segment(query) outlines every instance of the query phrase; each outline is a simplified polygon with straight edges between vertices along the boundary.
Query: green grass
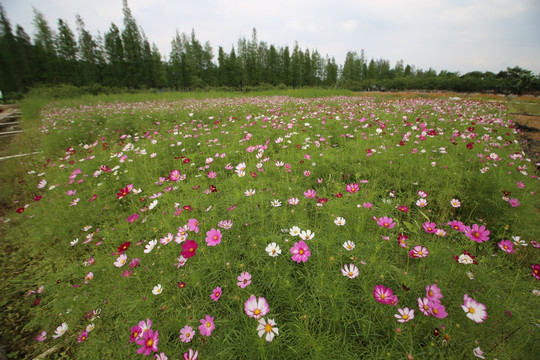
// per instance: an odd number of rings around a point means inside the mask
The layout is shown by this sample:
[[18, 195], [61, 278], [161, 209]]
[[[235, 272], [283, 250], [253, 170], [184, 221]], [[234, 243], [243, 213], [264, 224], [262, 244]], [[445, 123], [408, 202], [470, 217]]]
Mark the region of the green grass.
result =
[[[516, 143], [516, 136], [505, 106], [480, 99], [449, 100], [442, 95], [370, 94], [360, 96], [325, 89], [259, 93], [250, 97], [224, 93], [121, 95], [59, 100], [44, 107], [46, 100], [29, 99], [22, 105], [26, 130], [34, 136], [24, 145], [42, 153], [29, 159], [6, 161], [2, 171], [2, 201], [8, 209], [0, 224], [4, 244], [0, 271], [7, 276], [2, 285], [1, 342], [7, 344], [9, 358], [32, 358], [54, 347], [52, 358], [103, 359], [139, 359], [137, 344], [129, 343], [130, 329], [148, 318], [159, 333], [159, 351], [176, 360], [190, 348], [198, 350], [201, 359], [308, 359], [406, 358], [411, 353], [415, 359], [474, 358], [473, 349], [479, 346], [490, 359], [539, 357], [535, 344], [539, 341], [537, 281], [531, 274], [531, 264], [539, 263], [539, 250], [530, 241], [538, 239], [538, 179]], [[182, 268], [175, 265], [182, 249], [175, 241], [144, 253], [146, 243], [175, 233], [191, 219], [198, 219], [201, 232], [188, 234], [200, 247]], [[280, 333], [270, 343], [256, 334], [258, 322], [245, 314], [243, 305], [252, 294], [265, 298], [271, 311], [263, 318], [276, 321]], [[441, 289], [448, 317], [424, 316], [418, 308], [417, 299], [426, 296], [426, 286], [435, 284]], [[300, 240], [287, 232], [294, 226], [316, 233], [307, 243], [312, 254], [306, 262], [294, 263], [288, 250]], [[489, 241], [479, 244], [446, 225], [451, 220], [461, 220], [466, 226], [485, 225], [490, 232]], [[468, 319], [461, 307], [465, 293], [486, 306], [489, 317], [481, 324]], [[127, 257], [141, 261], [128, 278], [122, 275], [130, 266], [115, 267], [117, 247], [130, 241]], [[204, 234], [223, 220], [232, 220], [232, 229], [220, 229], [224, 237], [217, 246], [206, 246]], [[399, 299], [398, 307], [377, 302], [372, 294], [376, 284], [391, 288]], [[517, 245], [513, 255], [502, 251], [497, 244], [518, 235], [528, 246]], [[199, 334], [198, 325], [207, 314], [214, 318], [216, 328], [208, 338]], [[401, 325], [396, 319], [397, 308], [415, 308], [415, 318]], [[187, 324], [198, 332], [189, 344], [181, 343], [178, 332]], [[427, 233], [421, 226], [428, 220], [447, 231], [446, 237]], [[453, 258], [467, 251], [475, 255], [479, 265], [457, 263]], [[359, 276], [350, 280], [339, 269], [351, 262], [359, 267]], [[418, 244], [430, 250], [426, 258], [410, 258], [409, 251]], [[387, 230], [372, 220], [385, 216], [395, 219], [396, 227]], [[116, 194], [129, 184], [143, 191], [117, 200]], [[176, 169], [187, 177], [183, 181], [158, 183]], [[328, 201], [321, 206], [303, 195], [310, 188]], [[251, 284], [243, 289], [235, 284], [241, 272], [252, 274]], [[271, 258], [264, 250], [273, 241], [281, 247], [282, 255]], [[56, 328], [65, 321], [70, 327], [62, 337], [51, 339]], [[92, 322], [95, 327], [84, 342], [77, 343], [78, 335]], [[422, 208], [416, 205], [419, 189], [427, 193], [428, 206]], [[521, 204], [515, 208], [501, 198], [504, 191]], [[215, 303], [210, 297], [214, 288], [221, 287], [223, 295]], [[246, 175], [240, 178], [233, 169], [245, 161]], [[398, 233], [407, 234], [407, 248], [398, 246]], [[349, 194], [345, 186], [359, 182], [360, 191]], [[43, 343], [33, 339], [43, 330], [49, 334]], [[346, 240], [356, 244], [351, 252], [342, 247]], [[163, 286], [163, 294], [151, 294], [157, 283]], [[345, 226], [334, 225], [336, 217], [346, 218]], [[287, 203], [292, 196], [301, 199], [296, 207]], [[99, 318], [87, 319], [90, 310], [99, 311]], [[132, 213], [140, 216], [134, 223], [125, 221]], [[460, 199], [461, 207], [451, 207], [450, 200]], [[101, 166], [107, 166], [113, 171], [97, 173]], [[290, 172], [274, 163], [290, 164]], [[243, 193], [250, 188], [257, 192], [250, 197]], [[44, 285], [44, 292], [26, 294]], [[281, 207], [270, 206], [274, 199], [281, 201]], [[91, 271], [94, 277], [85, 284], [85, 276]], [[157, 207], [147, 209], [156, 195]], [[41, 179], [48, 181], [45, 187], [37, 188]], [[399, 211], [397, 206], [408, 206], [408, 212]], [[176, 211], [187, 205], [193, 210]]]

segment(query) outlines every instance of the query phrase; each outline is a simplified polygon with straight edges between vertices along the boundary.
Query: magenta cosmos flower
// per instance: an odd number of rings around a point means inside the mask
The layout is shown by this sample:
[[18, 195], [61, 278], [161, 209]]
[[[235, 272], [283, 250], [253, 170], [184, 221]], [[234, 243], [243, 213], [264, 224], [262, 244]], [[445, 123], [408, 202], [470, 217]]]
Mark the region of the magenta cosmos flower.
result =
[[466, 227], [465, 226], [461, 221], [454, 220], [452, 221], [447, 223], [447, 225], [451, 226], [454, 230], [461, 232], [465, 232]]
[[158, 336], [160, 332], [150, 329], [143, 332], [143, 336], [136, 341], [137, 345], [142, 345], [137, 351], [138, 354], [143, 354], [146, 356], [153, 352], [157, 352], [158, 350], [157, 343], [158, 345], [159, 340]]
[[487, 317], [487, 313], [485, 305], [476, 301], [471, 297], [464, 293], [464, 304], [461, 305], [462, 309], [466, 312], [466, 316], [477, 323], [483, 323]]
[[422, 226], [427, 233], [435, 233], [437, 231], [436, 224], [428, 221], [429, 222], [425, 222]]
[[199, 332], [204, 336], [210, 336], [212, 332], [215, 328], [214, 322], [214, 318], [209, 316], [210, 315], [206, 315], [205, 318], [200, 320], [201, 324], [199, 327]]
[[182, 244], [182, 248], [183, 250], [181, 253], [182, 256], [187, 259], [195, 255], [196, 250], [198, 246], [197, 242], [196, 242], [192, 240], [187, 240]]
[[221, 297], [222, 293], [222, 289], [220, 287], [216, 287], [213, 291], [211, 295], [211, 299], [214, 301], [216, 301]]
[[513, 242], [509, 240], [503, 240], [498, 243], [499, 248], [504, 251], [510, 254], [514, 253], [515, 251]]
[[377, 301], [384, 304], [397, 305], [398, 301], [398, 299], [396, 295], [394, 295], [391, 289], [386, 287], [382, 285], [376, 285], [373, 291], [373, 294], [376, 300]]
[[251, 281], [251, 274], [250, 274], [247, 272], [242, 272], [237, 278], [238, 282], [237, 285], [242, 288], [244, 288], [250, 285]]
[[353, 183], [346, 185], [346, 191], [350, 193], [354, 193], [358, 192], [360, 188], [358, 183]]
[[537, 279], [540, 280], [540, 264], [531, 264], [532, 271], [532, 275]]
[[440, 318], [444, 318], [448, 316], [444, 306], [442, 305], [438, 299], [434, 300], [430, 300], [428, 303], [429, 310], [431, 314], [435, 317]]
[[244, 310], [248, 316], [253, 318], [258, 319], [265, 316], [269, 311], [269, 307], [267, 301], [262, 297], [256, 298], [254, 294], [244, 303]]
[[310, 189], [305, 192], [304, 191], [304, 196], [307, 198], [315, 198], [316, 196], [316, 191], [314, 189]]
[[470, 227], [465, 227], [465, 235], [470, 238], [470, 239], [479, 243], [481, 243], [489, 240], [490, 231], [486, 230], [485, 226], [479, 226], [476, 224], [474, 224]]
[[207, 235], [205, 239], [207, 246], [215, 246], [221, 242], [222, 235], [219, 229], [217, 230], [213, 228], [207, 232], [206, 235]]
[[385, 216], [386, 217], [382, 217], [377, 220], [377, 225], [381, 226], [382, 227], [389, 228], [389, 229], [393, 228], [396, 224], [393, 219]]
[[311, 254], [307, 245], [304, 241], [301, 241], [294, 244], [294, 246], [290, 249], [290, 253], [294, 255], [292, 255], [292, 260], [297, 262], [298, 263], [307, 261]]

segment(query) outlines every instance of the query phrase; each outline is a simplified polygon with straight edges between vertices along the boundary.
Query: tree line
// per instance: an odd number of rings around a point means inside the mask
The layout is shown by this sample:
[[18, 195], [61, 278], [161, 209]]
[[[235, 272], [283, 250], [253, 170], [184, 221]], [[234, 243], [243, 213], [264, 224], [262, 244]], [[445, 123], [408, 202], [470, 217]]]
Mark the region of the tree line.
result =
[[186, 91], [198, 89], [217, 88], [242, 91], [258, 87], [298, 88], [303, 87], [339, 87], [357, 91], [374, 90], [444, 90], [470, 92], [522, 93], [540, 91], [540, 76], [519, 67], [508, 68], [497, 73], [476, 71], [461, 75], [455, 72], [429, 70], [425, 71], [399, 61], [392, 67], [387, 59], [367, 59], [364, 52], [348, 51], [343, 65], [338, 65], [334, 57], [322, 56], [317, 50], [303, 49], [296, 43], [291, 49], [287, 46], [280, 47], [258, 40], [255, 28], [250, 39], [240, 38], [236, 46], [227, 51], [219, 46], [217, 52], [217, 60], [210, 42], [201, 43], [193, 30], [188, 34], [176, 32], [172, 40], [168, 60], [164, 60], [155, 44], [151, 45], [142, 28], [138, 25], [129, 8], [127, 0], [123, 0], [123, 29], [113, 23], [103, 35], [93, 35], [86, 29], [82, 16], [76, 14], [76, 34], [71, 30], [66, 21], [58, 19], [56, 32], [52, 29], [41, 12], [34, 8], [34, 21], [35, 33], [33, 39], [17, 24], [14, 31], [4, 8], [0, 5], [0, 89], [6, 94], [22, 94], [34, 86], [66, 84], [77, 86], [101, 86], [113, 88], [142, 89], [172, 89]]

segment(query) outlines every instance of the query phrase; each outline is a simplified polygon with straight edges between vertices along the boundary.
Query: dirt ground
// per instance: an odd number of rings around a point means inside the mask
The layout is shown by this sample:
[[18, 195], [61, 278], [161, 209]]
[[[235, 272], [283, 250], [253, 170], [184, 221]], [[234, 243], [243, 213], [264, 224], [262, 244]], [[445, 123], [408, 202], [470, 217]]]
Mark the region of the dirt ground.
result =
[[527, 155], [536, 166], [536, 171], [540, 170], [540, 116], [520, 115], [514, 115], [516, 126], [520, 131], [519, 135], [523, 149]]

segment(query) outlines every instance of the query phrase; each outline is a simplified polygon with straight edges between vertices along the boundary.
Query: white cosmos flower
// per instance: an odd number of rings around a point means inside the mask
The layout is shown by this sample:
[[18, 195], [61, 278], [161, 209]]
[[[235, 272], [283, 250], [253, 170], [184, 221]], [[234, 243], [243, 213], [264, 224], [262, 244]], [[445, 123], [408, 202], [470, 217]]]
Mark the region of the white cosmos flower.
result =
[[271, 201], [271, 205], [274, 207], [279, 207], [281, 206], [281, 202], [279, 200], [275, 199]]
[[346, 222], [344, 218], [342, 217], [337, 217], [334, 221], [334, 223], [338, 226], [344, 226]]
[[149, 209], [150, 210], [156, 207], [158, 203], [158, 200], [154, 200], [151, 204], [150, 202]]
[[341, 270], [342, 274], [352, 279], [358, 276], [359, 274], [359, 270], [357, 266], [353, 264], [349, 264], [349, 265], [346, 264]]
[[312, 230], [305, 230], [300, 232], [299, 237], [303, 239], [304, 240], [311, 240], [316, 235], [310, 231]]
[[301, 231], [299, 227], [298, 226], [294, 226], [289, 230], [289, 234], [292, 236], [297, 236], [299, 235]]
[[281, 254], [281, 250], [279, 246], [275, 242], [271, 242], [265, 249], [265, 251], [272, 257], [276, 257]]
[[57, 327], [55, 331], [55, 335], [54, 335], [51, 337], [55, 339], [62, 336], [68, 329], [68, 324], [65, 322], [61, 324], [61, 325]]
[[145, 247], [144, 253], [150, 253], [153, 249], [157, 243], [157, 239], [153, 239], [155, 240], [151, 240]]
[[354, 242], [349, 240], [349, 241], [344, 242], [343, 245], [344, 248], [349, 251], [353, 250], [355, 247], [355, 246]]
[[161, 284], [159, 284], [153, 288], [152, 292], [154, 295], [158, 295], [162, 293], [163, 289]]
[[265, 338], [268, 343], [272, 341], [275, 335], [279, 335], [279, 331], [277, 327], [275, 326], [277, 325], [273, 319], [268, 319], [268, 321], [267, 322], [264, 318], [260, 318], [262, 319], [259, 319], [259, 324], [257, 328], [257, 330], [259, 337], [261, 337], [266, 334]]

